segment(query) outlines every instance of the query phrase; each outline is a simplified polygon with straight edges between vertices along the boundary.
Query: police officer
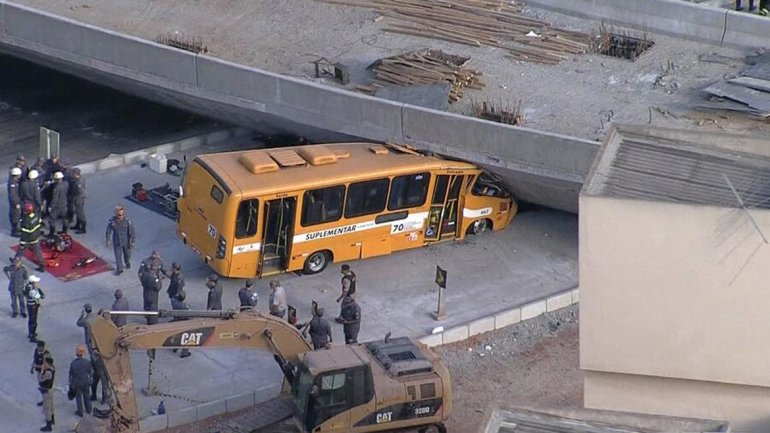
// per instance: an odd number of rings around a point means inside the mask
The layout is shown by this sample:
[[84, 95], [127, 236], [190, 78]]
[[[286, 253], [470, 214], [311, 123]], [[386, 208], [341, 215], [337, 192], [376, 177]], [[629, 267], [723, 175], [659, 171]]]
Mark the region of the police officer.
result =
[[53, 173], [53, 182], [50, 187], [51, 191], [50, 201], [48, 202], [49, 230], [50, 235], [57, 233], [56, 228], [57, 224], [61, 220], [62, 228], [58, 233], [67, 233], [68, 229], [67, 213], [68, 209], [67, 204], [69, 183], [64, 181], [64, 174], [60, 171]]
[[10, 170], [10, 175], [7, 184], [7, 189], [9, 205], [9, 221], [11, 229], [11, 236], [15, 237], [19, 237], [19, 228], [21, 217], [21, 201], [20, 181], [22, 173], [21, 169], [18, 167], [12, 167]]
[[35, 209], [41, 209], [42, 199], [38, 178], [39, 174], [37, 170], [31, 169], [27, 175], [27, 179], [20, 183], [20, 187], [21, 201], [24, 202], [32, 203]]
[[42, 404], [46, 425], [39, 430], [47, 433], [52, 431], [52, 427], [55, 423], [54, 408], [54, 392], [53, 388], [55, 379], [55, 373], [54, 360], [50, 353], [46, 351], [44, 356], [38, 383], [39, 390], [42, 396]]
[[167, 276], [170, 274], [166, 269], [159, 250], [153, 250], [150, 256], [144, 259], [140, 264], [138, 271], [138, 275], [141, 280], [142, 274], [146, 271], [154, 267], [158, 269], [163, 276]]
[[12, 259], [12, 264], [4, 267], [3, 271], [9, 280], [8, 290], [11, 297], [11, 305], [12, 317], [17, 317], [19, 312], [21, 313], [22, 317], [26, 317], [26, 302], [23, 291], [29, 276], [27, 269], [22, 263], [21, 258]]
[[168, 296], [171, 303], [173, 304], [173, 300], [180, 291], [183, 291], [185, 284], [184, 274], [182, 272], [180, 263], [173, 262], [171, 266], [171, 271], [169, 277], [170, 282], [167, 291]]
[[32, 248], [39, 266], [36, 270], [40, 272], [45, 272], [45, 264], [39, 242], [43, 226], [42, 218], [35, 212], [34, 204], [28, 202], [23, 205], [24, 213], [21, 222], [21, 234], [19, 247], [14, 258], [18, 259], [22, 257], [27, 248]]
[[333, 341], [331, 327], [327, 319], [323, 317], [325, 310], [320, 307], [315, 309], [313, 320], [312, 318], [305, 330], [309, 330], [310, 335], [314, 350], [317, 350], [323, 348], [327, 348]]
[[343, 264], [341, 267], [341, 274], [343, 275], [341, 279], [341, 292], [340, 296], [336, 300], [339, 304], [345, 297], [349, 295], [355, 299], [356, 287], [356, 275], [351, 269], [349, 265]]
[[[145, 269], [140, 275], [140, 280], [143, 290], [143, 307], [144, 311], [158, 311], [158, 294], [162, 288], [162, 277], [160, 269], [157, 265], [153, 264], [149, 269]], [[157, 315], [147, 315], [146, 320], [148, 325], [152, 325], [158, 323], [158, 319]]]
[[222, 286], [218, 281], [218, 277], [216, 274], [212, 274], [208, 277], [206, 285], [209, 289], [207, 299], [207, 310], [222, 310], [222, 304], [221, 300], [222, 296]]
[[240, 311], [252, 310], [256, 311], [256, 309], [259, 298], [258, 294], [254, 290], [254, 280], [247, 280], [244, 287], [241, 288], [238, 293], [240, 305]]
[[20, 168], [22, 177], [26, 178], [27, 172], [28, 174], [29, 169], [26, 164], [26, 160], [24, 155], [22, 154], [18, 154], [15, 161], [14, 165], [12, 167]]
[[84, 358], [86, 352], [86, 348], [83, 344], [76, 347], [76, 359], [72, 361], [69, 371], [69, 385], [75, 393], [75, 398], [77, 406], [76, 415], [82, 417], [84, 408], [86, 413], [91, 413], [92, 407], [91, 401], [89, 398], [89, 388], [92, 382], [93, 376], [93, 372], [92, 363], [88, 360]]
[[35, 275], [30, 275], [24, 289], [24, 294], [26, 299], [28, 320], [28, 340], [31, 342], [37, 342], [37, 325], [38, 311], [40, 307], [41, 300], [45, 298], [45, 294], [40, 287], [40, 278]]
[[122, 206], [115, 206], [115, 214], [108, 222], [106, 232], [106, 243], [108, 248], [112, 242], [117, 268], [114, 275], [122, 275], [124, 263], [126, 268], [130, 268], [131, 250], [135, 243], [135, 234], [133, 225], [129, 219], [125, 216], [125, 211]]
[[[112, 305], [111, 311], [129, 311], [129, 304], [127, 299], [125, 298], [121, 289], [115, 289], [114, 296], [115, 300]], [[111, 318], [114, 324], [118, 327], [124, 326], [127, 322], [127, 316], [123, 315], [112, 315]]]
[[[46, 343], [42, 340], [38, 340], [33, 355], [32, 364], [30, 370], [30, 374], [37, 373], [37, 378], [39, 382], [41, 374], [45, 356], [50, 356], [50, 352], [46, 348]], [[38, 402], [38, 406], [43, 406], [43, 401]]]
[[[190, 310], [190, 307], [185, 300], [186, 300], [186, 294], [183, 290], [179, 290], [175, 296], [171, 298], [171, 305], [173, 310], [180, 311]], [[190, 356], [191, 354], [189, 350], [184, 347], [181, 351], [180, 358], [185, 358]], [[172, 321], [177, 321], [188, 320], [187, 318], [179, 317], [174, 317]], [[173, 352], [176, 353], [178, 349], [173, 349]]]
[[75, 222], [70, 228], [74, 229], [76, 234], [85, 234], [87, 221], [84, 208], [85, 202], [85, 198], [86, 184], [85, 179], [82, 178], [80, 169], [76, 167], [71, 170], [68, 182], [69, 183], [68, 192], [68, 219], [70, 223]]
[[337, 321], [343, 324], [343, 328], [346, 344], [350, 344], [357, 343], [357, 339], [360, 328], [361, 316], [361, 312], [360, 308], [354, 299], [350, 296], [346, 296], [342, 302], [342, 309], [341, 316]]

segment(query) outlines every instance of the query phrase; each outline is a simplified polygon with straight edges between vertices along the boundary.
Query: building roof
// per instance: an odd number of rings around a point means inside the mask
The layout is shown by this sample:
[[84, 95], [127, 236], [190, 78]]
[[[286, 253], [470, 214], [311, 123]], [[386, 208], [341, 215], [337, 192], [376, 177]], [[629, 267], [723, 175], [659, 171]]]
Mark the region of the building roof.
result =
[[599, 196], [728, 207], [741, 207], [742, 202], [749, 208], [770, 208], [770, 157], [768, 153], [769, 141], [765, 138], [731, 134], [705, 134], [698, 132], [623, 126], [617, 126], [609, 133], [602, 149], [597, 157], [582, 190], [582, 195]]
[[298, 190], [312, 186], [317, 186], [325, 181], [329, 184], [348, 182], [370, 176], [388, 176], [402, 174], [417, 173], [421, 170], [444, 168], [465, 169], [475, 169], [474, 165], [466, 162], [443, 159], [432, 156], [425, 156], [412, 151], [400, 152], [398, 147], [386, 146], [374, 143], [344, 143], [340, 144], [311, 145], [288, 148], [263, 149], [199, 155], [196, 160], [205, 164], [217, 172], [233, 191], [246, 191], [264, 194], [284, 190], [289, 180]]

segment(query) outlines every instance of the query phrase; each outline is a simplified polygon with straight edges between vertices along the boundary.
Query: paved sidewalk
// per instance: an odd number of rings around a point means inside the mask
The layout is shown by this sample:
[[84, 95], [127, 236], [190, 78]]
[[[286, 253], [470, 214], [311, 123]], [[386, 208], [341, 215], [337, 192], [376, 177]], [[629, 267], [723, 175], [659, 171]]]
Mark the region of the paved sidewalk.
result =
[[[372, 259], [349, 263], [357, 273], [363, 319], [361, 341], [380, 338], [390, 331], [395, 335], [423, 336], [438, 324], [448, 328], [575, 286], [577, 279], [577, 216], [554, 211], [521, 213], [505, 232], [481, 235], [463, 243], [447, 243]], [[133, 261], [135, 266], [154, 249], [160, 250], [166, 263], [180, 262], [186, 275], [188, 298], [193, 308], [204, 308], [206, 296], [205, 279], [210, 269], [176, 238], [174, 222], [123, 199], [137, 180], [148, 187], [178, 183], [180, 178], [156, 174], [138, 166], [128, 166], [87, 175], [89, 233], [76, 238], [111, 263], [113, 254], [104, 243], [104, 228], [116, 203], [122, 203], [137, 229], [138, 239]], [[279, 384], [280, 372], [269, 354], [242, 350], [211, 349], [194, 352], [192, 357], [182, 360], [164, 352], [157, 354], [156, 386], [162, 391], [179, 397], [147, 397], [138, 392], [141, 418], [147, 417], [163, 398], [168, 412]], [[75, 323], [83, 304], [88, 301], [97, 308], [111, 306], [113, 289], [122, 288], [133, 309], [141, 307], [141, 289], [134, 267], [119, 277], [106, 273], [64, 284], [45, 274], [42, 283], [47, 295], [40, 313], [40, 335], [52, 348], [58, 370], [56, 402], [58, 428], [69, 427], [75, 422], [74, 405], [65, 398], [68, 366], [74, 355], [74, 347], [82, 341], [82, 331]], [[0, 310], [0, 364], [6, 368], [0, 381], [0, 431], [32, 431], [42, 425], [42, 415], [35, 403], [39, 398], [33, 375], [27, 374], [34, 346], [26, 341], [26, 321], [9, 318], [7, 303]], [[291, 304], [297, 306], [300, 320], [309, 318], [311, 300], [315, 299], [333, 316], [338, 310], [339, 264], [333, 264], [323, 273], [312, 276], [284, 275], [281, 279]], [[436, 304], [435, 268], [437, 264], [448, 270], [447, 321], [436, 322], [429, 316]], [[147, 360], [143, 351], [132, 354], [136, 390], [147, 385]], [[237, 290], [244, 281], [225, 278], [223, 303], [225, 308], [237, 306]], [[7, 218], [0, 221], [0, 250], [9, 253], [15, 239], [8, 237]], [[266, 280], [257, 283], [262, 311], [269, 296]], [[335, 343], [342, 340], [341, 326], [334, 325]], [[0, 197], [0, 213], [6, 214], [7, 198]], [[170, 308], [161, 292], [160, 308]]]

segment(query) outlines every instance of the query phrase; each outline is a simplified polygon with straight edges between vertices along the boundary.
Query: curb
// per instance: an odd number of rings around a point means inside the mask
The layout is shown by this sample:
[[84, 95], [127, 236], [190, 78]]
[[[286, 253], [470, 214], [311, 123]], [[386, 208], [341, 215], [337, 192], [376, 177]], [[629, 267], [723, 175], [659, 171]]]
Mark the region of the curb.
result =
[[282, 384], [260, 388], [254, 391], [227, 397], [166, 413], [162, 415], [152, 415], [140, 420], [139, 424], [141, 433], [148, 433], [195, 422], [220, 414], [233, 412], [268, 401], [279, 395], [282, 389]]
[[490, 315], [480, 318], [462, 325], [451, 328], [439, 333], [427, 335], [417, 340], [430, 347], [434, 347], [466, 340], [473, 336], [499, 329], [527, 320], [535, 318], [547, 312], [555, 311], [579, 303], [579, 289], [577, 285], [571, 288], [544, 298], [539, 299]]
[[206, 145], [217, 144], [229, 139], [240, 137], [250, 134], [252, 131], [248, 129], [240, 127], [233, 127], [215, 131], [143, 149], [123, 154], [112, 154], [105, 158], [80, 164], [75, 166], [80, 169], [82, 174], [89, 174], [113, 168], [146, 162], [151, 154], [156, 153], [168, 154]]

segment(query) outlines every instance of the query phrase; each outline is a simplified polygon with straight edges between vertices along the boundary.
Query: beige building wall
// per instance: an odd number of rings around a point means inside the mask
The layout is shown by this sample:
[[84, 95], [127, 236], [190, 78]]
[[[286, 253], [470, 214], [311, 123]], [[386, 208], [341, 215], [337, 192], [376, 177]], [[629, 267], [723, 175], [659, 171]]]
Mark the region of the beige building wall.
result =
[[[580, 205], [579, 252], [581, 301], [580, 340], [580, 364], [585, 373], [585, 407], [729, 420], [738, 429], [770, 432], [770, 249], [745, 213], [738, 209], [619, 199], [610, 197], [582, 195]], [[770, 211], [752, 210], [751, 214], [766, 237], [770, 238]]]

